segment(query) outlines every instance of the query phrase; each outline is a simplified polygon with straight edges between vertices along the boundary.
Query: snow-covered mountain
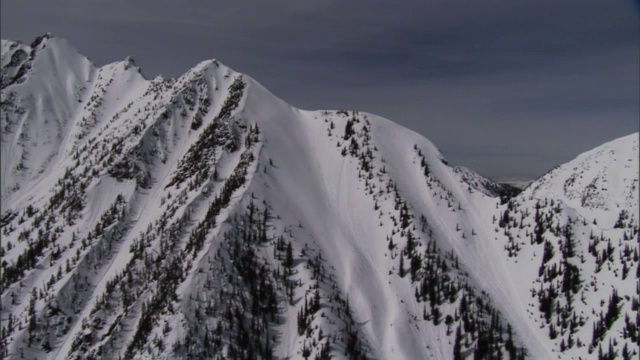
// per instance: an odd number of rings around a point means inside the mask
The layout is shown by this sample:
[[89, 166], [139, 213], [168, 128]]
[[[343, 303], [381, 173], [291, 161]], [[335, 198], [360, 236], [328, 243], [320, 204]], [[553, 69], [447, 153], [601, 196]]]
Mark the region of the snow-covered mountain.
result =
[[62, 39], [46, 35], [28, 45], [2, 40], [1, 204], [1, 351], [4, 358], [238, 358], [391, 359], [536, 358], [637, 358], [639, 338], [638, 133], [614, 140], [554, 169], [519, 193], [465, 169], [450, 167], [433, 144], [420, 135], [372, 114], [350, 111], [304, 111], [288, 105], [252, 79], [212, 60], [200, 63], [177, 79], [145, 79], [131, 58], [98, 68]]

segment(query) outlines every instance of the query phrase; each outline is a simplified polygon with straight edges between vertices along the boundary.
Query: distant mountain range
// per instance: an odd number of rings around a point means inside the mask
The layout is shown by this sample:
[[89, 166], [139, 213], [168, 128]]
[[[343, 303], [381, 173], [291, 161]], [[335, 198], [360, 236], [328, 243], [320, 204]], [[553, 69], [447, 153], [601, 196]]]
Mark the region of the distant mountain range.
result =
[[215, 60], [203, 61], [177, 79], [145, 79], [131, 58], [98, 68], [65, 41], [47, 34], [28, 45], [2, 39], [1, 102], [1, 353], [3, 358], [100, 359], [591, 359], [639, 358], [639, 180], [638, 132], [612, 141], [557, 167], [521, 190], [486, 179], [466, 168], [451, 167], [429, 139], [373, 114], [350, 111], [303, 111], [283, 102], [247, 75], [239, 74]]

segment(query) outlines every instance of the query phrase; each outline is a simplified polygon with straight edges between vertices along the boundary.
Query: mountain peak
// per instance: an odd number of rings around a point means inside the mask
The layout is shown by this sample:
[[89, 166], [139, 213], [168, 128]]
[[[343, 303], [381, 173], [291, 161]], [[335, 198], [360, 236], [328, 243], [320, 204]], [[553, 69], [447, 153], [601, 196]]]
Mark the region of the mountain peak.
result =
[[47, 35], [36, 41], [37, 56], [29, 58], [29, 46], [2, 41], [1, 195], [2, 270], [0, 274], [3, 332], [2, 357], [55, 358], [358, 358], [574, 358], [589, 358], [601, 348], [611, 359], [616, 354], [637, 356], [637, 312], [638, 222], [638, 133], [604, 145], [554, 169], [520, 194], [462, 167], [452, 168], [428, 139], [389, 120], [361, 111], [302, 111], [280, 100], [256, 81], [213, 60], [202, 61], [177, 79], [144, 79], [131, 59], [96, 67], [61, 40]]
[[53, 37], [54, 36], [50, 33], [48, 32], [44, 34], [36, 37], [31, 43], [30, 46], [32, 49], [36, 49], [37, 48], [42, 44], [46, 43], [47, 41]]
[[540, 195], [548, 196], [551, 194], [562, 199], [572, 207], [581, 211], [586, 215], [593, 216], [606, 217], [611, 225], [616, 221], [619, 210], [633, 211], [639, 202], [638, 190], [640, 186], [638, 182], [639, 175], [638, 152], [639, 133], [634, 133], [611, 141], [579, 155], [573, 160], [553, 169], [531, 185], [528, 190], [533, 196]]
[[131, 56], [127, 56], [124, 61], [125, 67], [127, 68], [132, 67], [136, 67], [137, 69], [137, 65], [135, 61]]

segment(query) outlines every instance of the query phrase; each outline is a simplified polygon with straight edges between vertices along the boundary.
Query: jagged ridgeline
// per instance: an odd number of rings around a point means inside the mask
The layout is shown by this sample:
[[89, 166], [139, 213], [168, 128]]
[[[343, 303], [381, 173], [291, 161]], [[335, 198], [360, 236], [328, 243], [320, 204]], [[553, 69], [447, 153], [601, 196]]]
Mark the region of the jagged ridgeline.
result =
[[638, 358], [638, 195], [637, 134], [613, 141], [549, 172], [522, 192], [480, 176], [467, 168], [451, 168], [434, 145], [423, 137], [375, 115], [351, 111], [303, 111], [284, 103], [248, 76], [237, 73], [214, 60], [202, 62], [177, 79], [145, 79], [132, 58], [97, 68], [64, 40], [47, 34], [29, 45], [2, 40], [1, 195], [1, 353], [3, 358], [95, 359], [411, 359]]

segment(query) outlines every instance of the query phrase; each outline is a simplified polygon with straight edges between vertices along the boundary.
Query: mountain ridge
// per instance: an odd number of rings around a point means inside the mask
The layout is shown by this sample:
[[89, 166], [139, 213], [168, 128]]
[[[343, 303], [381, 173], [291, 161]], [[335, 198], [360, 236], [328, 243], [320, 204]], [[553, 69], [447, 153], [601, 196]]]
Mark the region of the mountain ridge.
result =
[[[637, 163], [611, 171], [622, 178], [628, 200], [620, 203], [626, 213], [594, 213], [588, 220], [557, 190], [560, 176], [552, 171], [517, 195], [498, 197], [500, 186], [466, 170], [450, 168], [436, 147], [421, 135], [372, 114], [350, 111], [309, 111], [293, 108], [246, 75], [236, 73], [215, 60], [203, 61], [177, 79], [145, 79], [130, 59], [96, 68], [77, 54], [71, 64], [84, 64], [82, 76], [47, 57], [65, 80], [38, 73], [37, 63], [5, 87], [5, 74], [13, 74], [5, 49], [26, 50], [3, 40], [2, 136], [2, 192], [2, 235], [12, 246], [3, 246], [2, 311], [4, 356], [22, 354], [52, 358], [124, 357], [129, 358], [212, 357], [420, 358], [513, 357], [551, 358], [557, 350], [572, 358], [589, 355], [608, 340], [615, 339], [618, 354], [638, 337], [614, 335], [635, 330], [621, 316], [637, 314], [631, 276], [617, 276], [637, 264], [637, 198]], [[593, 341], [583, 314], [610, 296], [588, 284], [585, 274], [617, 283], [622, 300], [618, 317], [602, 315], [603, 332], [595, 319]], [[633, 158], [638, 133], [613, 141], [616, 158]], [[54, 36], [34, 43], [58, 55]], [[558, 309], [547, 309], [556, 289], [563, 289]], [[31, 88], [43, 77], [51, 83], [38, 93]], [[597, 241], [582, 233], [589, 230], [603, 230]], [[600, 197], [619, 199], [621, 193], [603, 192]], [[38, 127], [47, 118], [59, 127]], [[41, 158], [48, 152], [58, 153], [54, 158]], [[573, 299], [583, 295], [584, 307]], [[605, 240], [620, 238], [619, 246]]]

